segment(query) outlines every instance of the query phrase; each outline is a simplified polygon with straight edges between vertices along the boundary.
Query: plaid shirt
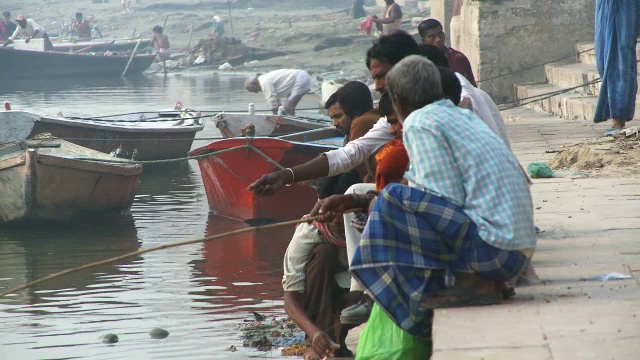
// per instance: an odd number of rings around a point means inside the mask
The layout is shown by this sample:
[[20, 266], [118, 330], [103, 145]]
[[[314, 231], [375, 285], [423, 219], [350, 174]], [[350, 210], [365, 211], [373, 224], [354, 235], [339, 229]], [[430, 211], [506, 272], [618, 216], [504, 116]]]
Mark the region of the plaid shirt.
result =
[[527, 181], [516, 159], [501, 139], [496, 135], [472, 112], [460, 109], [447, 100], [440, 100], [414, 112], [404, 120], [404, 143], [410, 158], [410, 169], [405, 175], [411, 186], [442, 197], [462, 209], [477, 226], [480, 237], [491, 245], [504, 250], [534, 249], [536, 244], [533, 216], [533, 205]]

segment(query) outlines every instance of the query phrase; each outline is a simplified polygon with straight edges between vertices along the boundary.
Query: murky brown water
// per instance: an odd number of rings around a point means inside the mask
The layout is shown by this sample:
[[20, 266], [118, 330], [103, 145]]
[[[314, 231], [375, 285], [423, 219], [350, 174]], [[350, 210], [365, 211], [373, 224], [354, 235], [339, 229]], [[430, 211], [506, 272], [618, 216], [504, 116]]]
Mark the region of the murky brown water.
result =
[[[48, 282], [9, 298], [0, 299], [0, 359], [81, 358], [115, 359], [184, 358], [192, 359], [266, 357], [279, 357], [279, 350], [265, 353], [242, 347], [238, 324], [251, 317], [250, 311], [282, 316], [282, 257], [294, 228], [286, 228], [259, 233], [248, 233], [211, 242], [150, 253], [118, 263], [84, 271]], [[145, 168], [130, 215], [118, 220], [96, 220], [88, 223], [60, 226], [34, 226], [18, 228], [0, 228], [0, 289], [12, 287], [64, 269], [165, 243], [196, 238], [246, 227], [244, 223], [210, 215], [197, 163], [190, 162]], [[0, 101], [9, 100], [14, 108], [78, 116], [151, 110], [170, 107], [178, 99], [190, 108], [205, 110], [243, 110], [253, 101], [258, 109], [264, 107], [261, 96], [243, 91], [244, 76], [218, 76], [210, 72], [164, 77], [151, 75], [140, 79], [104, 81], [88, 80], [70, 82], [46, 81], [0, 84]], [[152, 340], [147, 333], [154, 327], [162, 327], [171, 333], [165, 340]], [[118, 334], [119, 342], [113, 346], [101, 343], [100, 336], [108, 333]], [[197, 137], [219, 136], [215, 127], [208, 125]], [[318, 96], [306, 96], [300, 107], [316, 106]], [[232, 353], [223, 350], [234, 344], [241, 351]], [[208, 139], [194, 142], [194, 148], [206, 144]]]

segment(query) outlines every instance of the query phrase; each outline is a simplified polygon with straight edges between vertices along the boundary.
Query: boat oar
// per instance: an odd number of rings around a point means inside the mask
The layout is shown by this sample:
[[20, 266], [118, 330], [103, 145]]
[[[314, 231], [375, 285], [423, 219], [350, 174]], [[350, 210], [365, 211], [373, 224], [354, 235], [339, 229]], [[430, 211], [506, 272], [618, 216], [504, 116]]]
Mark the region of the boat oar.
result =
[[[257, 231], [293, 225], [316, 220], [321, 216], [316, 216], [307, 218], [251, 227], [218, 234], [198, 239], [176, 242], [157, 246], [129, 253], [115, 257], [87, 264], [77, 267], [68, 269], [43, 277], [20, 286], [0, 293], [0, 297], [8, 295], [44, 282], [50, 280], [69, 274], [83, 270], [112, 263], [151, 252], [161, 250], [198, 243], [202, 243], [246, 232]], [[344, 214], [359, 211], [359, 209], [352, 209], [344, 212]]]
[[123, 78], [125, 76], [135, 56], [137, 50], [143, 39], [141, 37], [136, 44], [136, 45], [134, 48], [132, 53], [122, 74]]

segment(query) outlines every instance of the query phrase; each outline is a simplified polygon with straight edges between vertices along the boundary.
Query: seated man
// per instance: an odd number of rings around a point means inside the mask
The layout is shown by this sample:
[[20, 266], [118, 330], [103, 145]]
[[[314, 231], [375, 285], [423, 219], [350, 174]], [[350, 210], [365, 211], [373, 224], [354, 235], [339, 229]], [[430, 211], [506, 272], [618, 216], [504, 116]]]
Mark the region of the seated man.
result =
[[306, 71], [293, 69], [279, 69], [263, 75], [255, 75], [247, 79], [245, 83], [245, 88], [250, 92], [256, 93], [263, 92], [272, 110], [274, 115], [278, 113], [278, 109], [281, 104], [280, 98], [287, 98], [284, 108], [287, 115], [295, 115], [295, 110], [302, 97], [310, 91], [310, 83], [311, 79], [309, 75]]
[[[387, 87], [403, 129], [403, 138], [410, 160], [410, 169], [405, 175], [410, 185], [392, 184], [386, 187], [377, 198], [349, 195], [333, 196], [319, 202], [310, 215], [323, 214], [325, 222], [346, 209], [357, 208], [366, 210], [373, 206], [359, 246], [355, 253], [350, 269], [353, 275], [369, 293], [384, 312], [375, 312], [380, 316], [387, 316], [399, 327], [414, 336], [429, 339], [431, 335], [434, 308], [455, 305], [479, 305], [499, 303], [502, 299], [501, 291], [506, 281], [516, 276], [525, 268], [536, 245], [531, 197], [526, 179], [513, 155], [504, 142], [472, 113], [461, 109], [443, 98], [440, 76], [435, 65], [423, 57], [409, 56], [399, 63], [387, 74]], [[443, 274], [452, 270], [456, 279], [456, 286], [443, 290]]]
[[17, 37], [21, 35], [25, 37], [25, 43], [29, 43], [32, 38], [40, 38], [44, 39], [44, 51], [53, 51], [53, 46], [44, 28], [36, 23], [33, 19], [28, 19], [23, 16], [18, 16], [16, 19], [17, 25], [16, 29], [10, 37], [4, 42], [3, 47], [7, 46], [14, 41]]
[[[282, 282], [284, 291], [284, 306], [287, 313], [291, 318], [305, 333], [309, 347], [305, 359], [320, 359], [333, 352], [338, 356], [352, 356], [345, 343], [347, 332], [350, 328], [342, 326], [337, 317], [343, 308], [358, 301], [358, 294], [348, 292], [349, 278], [342, 218], [337, 218], [332, 223], [303, 223], [298, 226], [285, 254], [284, 261], [284, 274]], [[362, 181], [356, 170], [336, 176], [318, 180], [319, 197], [324, 198], [330, 195], [343, 193], [350, 185]]]
[[468, 58], [461, 52], [445, 45], [445, 34], [441, 23], [435, 19], [427, 19], [419, 24], [418, 30], [423, 44], [436, 46], [443, 50], [447, 58], [452, 71], [461, 74], [475, 87], [476, 83]]
[[357, 81], [352, 81], [339, 88], [336, 92], [329, 97], [324, 106], [333, 122], [333, 124], [340, 133], [345, 136], [345, 144], [360, 137], [365, 135], [381, 117], [377, 110], [373, 110], [373, 100], [368, 86], [361, 82]]

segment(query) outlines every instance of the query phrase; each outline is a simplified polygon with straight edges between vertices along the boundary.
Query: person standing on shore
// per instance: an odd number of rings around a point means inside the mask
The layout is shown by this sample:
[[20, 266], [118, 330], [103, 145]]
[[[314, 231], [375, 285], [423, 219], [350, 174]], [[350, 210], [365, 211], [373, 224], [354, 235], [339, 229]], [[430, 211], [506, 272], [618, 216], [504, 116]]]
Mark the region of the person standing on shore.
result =
[[131, 0], [121, 0], [122, 7], [123, 11], [123, 14], [132, 12], [131, 11]]
[[361, 18], [366, 17], [366, 13], [364, 7], [364, 0], [354, 0], [353, 5], [351, 11], [351, 16], [353, 19], [357, 19]]
[[384, 16], [382, 19], [378, 18], [373, 18], [373, 22], [382, 25], [382, 34], [385, 35], [391, 34], [397, 30], [401, 29], [402, 16], [402, 11], [400, 5], [393, 0], [385, 0], [386, 6]]
[[158, 56], [157, 60], [162, 62], [163, 67], [163, 71], [165, 74], [167, 73], [166, 62], [169, 58], [171, 54], [170, 45], [168, 36], [163, 34], [163, 28], [158, 25], [152, 29], [153, 33], [153, 37], [151, 43], [158, 51]]
[[453, 11], [452, 18], [450, 24], [450, 35], [451, 47], [455, 49], [460, 48], [461, 30], [461, 9], [464, 3], [464, 0], [453, 0]]
[[596, 123], [612, 119], [612, 132], [616, 132], [624, 128], [627, 122], [633, 119], [635, 113], [637, 85], [637, 67], [636, 50], [637, 38], [640, 33], [640, 6], [637, 1], [597, 0], [596, 5], [595, 30], [595, 48], [597, 67], [602, 80], [594, 119]]

